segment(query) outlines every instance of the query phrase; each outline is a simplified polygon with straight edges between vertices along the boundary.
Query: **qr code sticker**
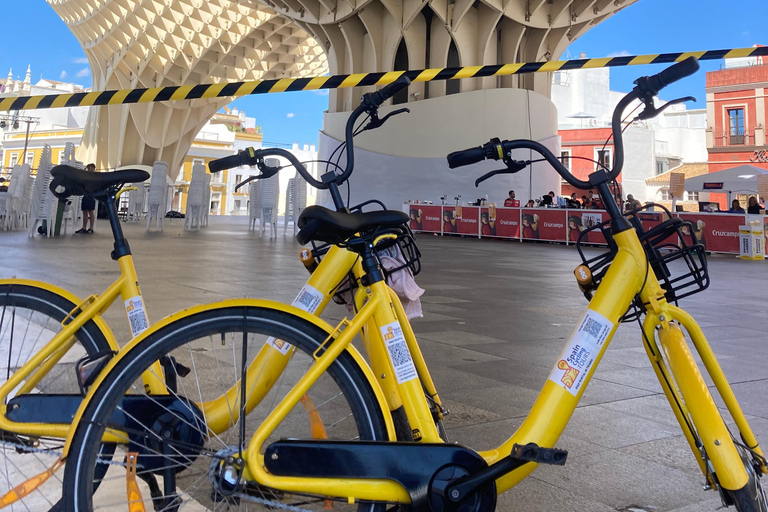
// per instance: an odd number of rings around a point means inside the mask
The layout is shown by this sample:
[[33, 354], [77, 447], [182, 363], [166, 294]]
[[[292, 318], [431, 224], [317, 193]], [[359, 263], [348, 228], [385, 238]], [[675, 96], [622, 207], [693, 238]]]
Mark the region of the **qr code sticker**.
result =
[[396, 321], [381, 328], [381, 333], [388, 351], [397, 380], [399, 384], [415, 379], [418, 376], [400, 324]]
[[311, 313], [315, 312], [322, 301], [323, 297], [323, 294], [308, 284], [305, 284], [295, 299], [292, 304], [300, 309]]
[[394, 366], [400, 366], [412, 362], [412, 358], [405, 342], [400, 342], [398, 343], [394, 343], [388, 347], [391, 358]]
[[588, 309], [579, 328], [579, 333], [583, 340], [592, 343], [597, 347], [601, 347], [613, 327], [613, 323], [608, 320], [597, 312]]
[[141, 295], [125, 300], [125, 307], [131, 330], [133, 338], [137, 336], [144, 331], [149, 328], [149, 324]]
[[598, 322], [588, 317], [585, 322], [584, 329], [585, 331], [596, 339], [599, 338], [602, 327]]

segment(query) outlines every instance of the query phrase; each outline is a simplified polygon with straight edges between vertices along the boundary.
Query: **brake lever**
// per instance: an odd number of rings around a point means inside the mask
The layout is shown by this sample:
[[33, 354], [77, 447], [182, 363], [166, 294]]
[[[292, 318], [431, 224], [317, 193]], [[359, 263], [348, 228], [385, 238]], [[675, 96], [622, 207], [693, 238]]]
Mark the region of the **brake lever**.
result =
[[653, 98], [648, 99], [650, 101], [644, 100], [643, 101], [647, 107], [637, 116], [636, 120], [645, 120], [653, 118], [659, 115], [667, 108], [673, 105], [690, 101], [696, 102], [696, 98], [690, 96], [686, 96], [672, 100], [666, 103], [661, 107], [657, 109], [654, 104]]
[[378, 117], [378, 110], [372, 110], [369, 112], [370, 120], [368, 124], [364, 127], [362, 131], [364, 131], [378, 128], [384, 124], [389, 118], [402, 113], [410, 113], [410, 109], [406, 108], [402, 108], [391, 112], [384, 117], [380, 119]]
[[506, 158], [505, 157], [504, 162], [507, 166], [505, 169], [501, 169], [489, 172], [479, 178], [475, 182], [475, 186], [478, 187], [480, 183], [498, 174], [513, 174], [518, 172], [524, 169], [533, 162], [529, 161], [518, 161]]
[[263, 179], [269, 178], [275, 175], [280, 171], [282, 167], [271, 167], [266, 164], [263, 160], [260, 160], [255, 163], [263, 174], [252, 176], [245, 180], [237, 184], [235, 188], [235, 192], [245, 185], [254, 180]]

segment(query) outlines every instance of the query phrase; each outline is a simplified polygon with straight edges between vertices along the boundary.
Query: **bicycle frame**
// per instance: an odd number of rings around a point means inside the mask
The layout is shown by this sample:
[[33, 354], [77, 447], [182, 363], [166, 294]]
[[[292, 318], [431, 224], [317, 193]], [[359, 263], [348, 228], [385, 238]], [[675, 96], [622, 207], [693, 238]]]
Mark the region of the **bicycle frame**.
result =
[[[8, 420], [6, 416], [6, 404], [8, 396], [15, 391], [15, 395], [30, 393], [39, 382], [76, 342], [75, 333], [89, 320], [95, 320], [105, 334], [111, 350], [118, 352], [120, 349], [113, 335], [100, 316], [120, 296], [124, 303], [141, 298], [135, 267], [130, 254], [118, 259], [121, 275], [100, 296], [92, 295], [84, 300], [78, 299], [70, 294], [61, 294], [62, 290], [45, 283], [19, 280], [3, 280], [1, 284], [27, 284], [37, 286], [65, 296], [78, 305], [62, 322], [62, 330], [58, 333], [0, 387], [0, 429], [24, 435], [67, 438], [73, 424], [21, 423]], [[156, 362], [153, 368], [158, 373], [145, 375], [144, 382], [153, 393], [163, 394], [167, 393], [164, 383], [154, 375], [162, 375], [160, 363]]]
[[[575, 330], [526, 419], [516, 432], [499, 447], [479, 453], [489, 465], [510, 454], [513, 445], [533, 442], [543, 447], [552, 447], [560, 437], [632, 300], [639, 293], [648, 310], [643, 329], [649, 342], [644, 344], [664, 390], [705, 475], [712, 481], [713, 468], [722, 487], [733, 490], [743, 487], [748, 479], [739, 455], [730, 443], [717, 443], [727, 431], [679, 329], [674, 321], [679, 321], [691, 335], [695, 345], [748, 446], [760, 454], [760, 449], [705, 338], [691, 317], [678, 308], [668, 304], [635, 231], [631, 229], [615, 235], [618, 251], [578, 326], [588, 319], [600, 323], [601, 333], [589, 363], [574, 375], [567, 354], [581, 341], [579, 327]], [[359, 279], [363, 273], [357, 254], [332, 246], [302, 289], [315, 301], [311, 313], [288, 305], [268, 301], [239, 299], [194, 308], [168, 317], [132, 341], [119, 356], [112, 360], [92, 388], [99, 386], [108, 372], [125, 353], [148, 335], [180, 318], [208, 309], [241, 306], [266, 307], [291, 313], [326, 330], [328, 337], [314, 355], [315, 363], [254, 433], [243, 456], [247, 464], [242, 478], [281, 490], [339, 497], [349, 500], [373, 500], [408, 503], [410, 498], [406, 490], [392, 480], [279, 477], [266, 472], [261, 448], [271, 433], [319, 377], [342, 352], [347, 351], [354, 357], [368, 379], [383, 411], [404, 407], [416, 438], [429, 443], [442, 443], [424, 393], [440, 403], [417, 343], [397, 296], [383, 281], [358, 289], [355, 300], [358, 311], [350, 320], [344, 319], [334, 328], [317, 318], [350, 270]], [[248, 395], [245, 412], [250, 412], [268, 392], [289, 361], [293, 350], [267, 342], [259, 351], [246, 373]], [[236, 419], [227, 403], [237, 398], [240, 386], [237, 382], [226, 394], [212, 401], [201, 404], [210, 432], [220, 433], [230, 427]], [[411, 354], [417, 378], [400, 378], [389, 356], [385, 337], [393, 323], [401, 328], [401, 335]], [[536, 464], [529, 463], [496, 480], [497, 492], [502, 493], [518, 483], [535, 469]], [[362, 335], [371, 365], [367, 364], [351, 343], [357, 334]], [[392, 418], [385, 414], [389, 439], [395, 441]], [[79, 420], [91, 391], [79, 410], [74, 422]], [[701, 458], [703, 448], [711, 466]], [[658, 328], [659, 344], [654, 338]]]
[[[668, 304], [635, 231], [631, 229], [615, 235], [618, 252], [572, 336], [523, 424], [510, 438], [497, 448], [479, 453], [490, 465], [508, 455], [513, 445], [533, 442], [543, 447], [553, 447], [560, 437], [631, 302], [638, 293], [649, 310], [644, 325], [648, 353], [667, 396], [705, 476], [712, 481], [712, 470], [716, 469], [719, 484], [725, 489], [738, 490], [746, 484], [747, 476], [738, 453], [732, 444], [717, 441], [729, 435], [679, 328], [673, 321], [679, 321], [692, 336], [693, 341], [748, 446], [761, 454], [754, 436], [703, 334], [691, 317], [678, 308]], [[338, 355], [348, 348], [356, 335], [362, 332], [375, 378], [375, 385], [380, 386], [392, 410], [404, 404], [411, 426], [423, 442], [441, 442], [418, 378], [399, 383], [390, 377], [396, 371], [387, 355], [386, 342], [379, 333], [393, 322], [399, 323], [420, 377], [424, 376], [428, 393], [436, 395], [418, 347], [397, 299], [383, 282], [359, 289], [356, 299], [360, 311], [350, 320], [344, 319], [332, 334], [338, 334], [331, 344], [323, 346], [315, 355], [315, 363], [255, 432], [245, 453], [247, 476], [264, 485], [291, 492], [315, 493], [354, 500], [377, 500], [408, 503], [409, 497], [400, 485], [387, 480], [278, 477], [266, 472], [261, 447], [270, 434]], [[587, 342], [579, 327], [596, 321], [600, 332], [580, 369], [570, 363], [575, 349], [584, 349]], [[496, 480], [498, 494], [506, 491], [530, 474], [537, 466], [531, 462]], [[702, 458], [702, 448], [711, 463], [710, 468]], [[660, 351], [653, 336], [658, 327]], [[323, 275], [319, 266], [314, 274]]]

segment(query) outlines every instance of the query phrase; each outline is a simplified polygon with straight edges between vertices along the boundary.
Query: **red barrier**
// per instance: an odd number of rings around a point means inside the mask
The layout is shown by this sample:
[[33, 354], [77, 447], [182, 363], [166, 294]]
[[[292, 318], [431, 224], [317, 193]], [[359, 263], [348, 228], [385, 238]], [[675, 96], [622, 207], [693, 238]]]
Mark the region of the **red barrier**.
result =
[[454, 214], [456, 222], [456, 233], [461, 234], [479, 236], [480, 232], [480, 208], [473, 206], [463, 206], [459, 205], [454, 207]]
[[410, 219], [409, 224], [411, 229], [415, 232], [441, 233], [442, 229], [442, 207], [438, 205], [430, 205], [412, 204], [410, 205], [405, 205], [404, 211], [409, 214]]
[[714, 252], [722, 252], [739, 254], [740, 250], [739, 239], [739, 226], [745, 223], [745, 215], [733, 214], [682, 213], [677, 215], [682, 219], [691, 221], [697, 238], [704, 244], [706, 250]]
[[567, 214], [566, 210], [554, 209], [537, 209], [523, 208], [521, 221], [522, 229], [522, 238], [526, 239], [556, 241], [566, 241], [566, 224]]
[[[588, 210], [566, 210], [567, 216], [567, 235], [566, 239], [569, 244], [575, 244], [582, 232], [587, 230], [604, 221], [609, 219], [607, 212]], [[607, 244], [601, 230], [597, 229], [588, 232], [582, 236], [582, 243], [603, 244]]]
[[[411, 230], [420, 232], [448, 234], [452, 233], [487, 238], [497, 238], [521, 240], [542, 240], [574, 244], [581, 232], [609, 218], [607, 212], [599, 210], [586, 210], [527, 208], [512, 208], [489, 206], [462, 206], [415, 204], [403, 204], [403, 211], [409, 213]], [[745, 215], [718, 213], [680, 213], [675, 215], [692, 222], [695, 234], [710, 252], [739, 254], [739, 226], [745, 223]], [[667, 216], [662, 212], [645, 211], [636, 214], [646, 232], [662, 223]], [[605, 240], [599, 229], [588, 233], [581, 241], [593, 244], [605, 244]], [[768, 246], [768, 216], [764, 216], [764, 233]], [[667, 243], [677, 243], [671, 236]]]
[[481, 232], [481, 237], [511, 238], [520, 239], [520, 222], [521, 208], [500, 208], [488, 206], [490, 207], [482, 207], [480, 212]]

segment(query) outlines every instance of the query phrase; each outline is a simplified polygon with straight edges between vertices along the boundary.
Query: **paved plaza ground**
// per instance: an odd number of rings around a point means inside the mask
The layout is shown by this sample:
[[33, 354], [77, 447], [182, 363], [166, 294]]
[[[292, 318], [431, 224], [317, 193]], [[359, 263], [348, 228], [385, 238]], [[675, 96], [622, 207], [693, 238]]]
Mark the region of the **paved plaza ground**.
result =
[[[574, 248], [559, 245], [420, 236], [416, 238], [422, 253], [423, 272], [416, 279], [426, 292], [422, 299], [425, 317], [412, 322], [440, 394], [451, 413], [446, 422], [450, 439], [481, 450], [495, 446], [511, 435], [524, 418], [587, 303], [579, 291], [572, 273], [579, 260]], [[566, 467], [540, 467], [530, 478], [499, 498], [498, 511], [557, 512], [634, 510], [692, 512], [717, 510], [721, 503], [716, 493], [701, 491], [704, 480], [660, 388], [643, 349], [637, 324], [621, 326], [557, 447], [570, 451]], [[232, 297], [261, 297], [290, 302], [308, 277], [297, 257], [299, 246], [290, 235], [270, 239], [248, 231], [246, 218], [211, 218], [209, 227], [197, 232], [184, 232], [182, 219], [166, 223], [164, 233], [146, 232], [140, 224], [125, 224], [151, 321], [186, 307]], [[714, 255], [709, 258], [712, 284], [707, 291], [684, 300], [681, 305], [698, 319], [760, 440], [768, 446], [768, 364], [766, 298], [768, 287], [768, 263], [743, 262], [731, 256]], [[13, 276], [50, 281], [83, 297], [104, 290], [119, 274], [116, 263], [109, 259], [112, 242], [106, 221], [99, 221], [94, 235], [74, 235], [55, 239], [27, 238], [26, 233], [0, 232], [0, 279]], [[122, 342], [129, 338], [125, 313], [117, 304], [104, 315]], [[325, 315], [331, 322], [347, 313], [340, 306], [331, 306]]]

